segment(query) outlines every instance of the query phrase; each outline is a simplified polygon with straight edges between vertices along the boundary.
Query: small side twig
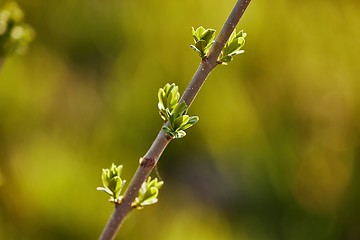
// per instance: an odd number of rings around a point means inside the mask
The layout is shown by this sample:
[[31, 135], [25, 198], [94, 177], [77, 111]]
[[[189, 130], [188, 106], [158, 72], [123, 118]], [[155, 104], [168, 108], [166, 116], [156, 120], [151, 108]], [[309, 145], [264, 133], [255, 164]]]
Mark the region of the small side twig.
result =
[[[161, 129], [155, 140], [145, 155], [141, 160], [138, 168], [126, 191], [121, 203], [116, 205], [113, 213], [102, 233], [99, 239], [102, 240], [109, 240], [114, 238], [125, 218], [132, 208], [132, 204], [137, 195], [142, 184], [147, 178], [157, 163], [161, 155], [171, 140], [171, 138]], [[189, 85], [185, 91], [180, 101], [184, 101], [189, 106], [190, 106], [210, 73], [218, 64], [217, 60], [223, 48], [249, 4], [251, 0], [238, 0], [222, 29], [209, 52], [209, 56], [202, 60]]]

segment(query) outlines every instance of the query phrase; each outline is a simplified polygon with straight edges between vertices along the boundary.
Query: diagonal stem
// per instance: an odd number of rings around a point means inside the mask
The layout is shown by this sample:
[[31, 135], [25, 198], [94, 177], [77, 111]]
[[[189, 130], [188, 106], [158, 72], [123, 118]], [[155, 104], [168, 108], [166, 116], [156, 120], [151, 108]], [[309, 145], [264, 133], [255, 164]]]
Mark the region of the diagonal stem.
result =
[[[111, 217], [103, 231], [99, 239], [102, 240], [109, 240], [115, 238], [116, 234], [128, 213], [130, 212], [132, 208], [131, 204], [135, 199], [143, 182], [146, 180], [157, 163], [161, 155], [171, 140], [172, 139], [161, 130], [160, 131], [155, 140], [144, 157], [140, 160], [140, 164], [126, 191], [123, 199], [121, 203], [115, 206], [115, 209]], [[180, 101], [185, 101], [188, 106], [190, 106], [210, 73], [217, 65], [217, 60], [220, 53], [249, 4], [251, 0], [238, 0], [211, 49], [210, 49], [208, 57], [202, 60], [189, 85], [185, 91]]]

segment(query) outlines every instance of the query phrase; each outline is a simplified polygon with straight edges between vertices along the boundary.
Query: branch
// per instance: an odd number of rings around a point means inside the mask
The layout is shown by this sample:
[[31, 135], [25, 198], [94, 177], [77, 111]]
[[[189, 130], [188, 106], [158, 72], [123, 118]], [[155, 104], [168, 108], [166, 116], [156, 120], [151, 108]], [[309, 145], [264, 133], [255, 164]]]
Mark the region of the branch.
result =
[[[99, 239], [104, 240], [114, 239], [115, 236], [125, 218], [132, 208], [131, 204], [137, 196], [142, 184], [147, 178], [157, 163], [161, 155], [171, 140], [171, 138], [161, 130], [160, 131], [150, 148], [143, 158], [141, 159], [140, 164], [120, 204], [117, 204], [113, 213], [102, 233]], [[249, 4], [251, 0], [238, 0], [215, 42], [210, 50], [208, 57], [203, 59], [200, 64], [189, 85], [185, 91], [180, 101], [185, 101], [189, 107], [200, 90], [207, 77], [214, 68], [218, 65], [217, 60], [220, 53]]]

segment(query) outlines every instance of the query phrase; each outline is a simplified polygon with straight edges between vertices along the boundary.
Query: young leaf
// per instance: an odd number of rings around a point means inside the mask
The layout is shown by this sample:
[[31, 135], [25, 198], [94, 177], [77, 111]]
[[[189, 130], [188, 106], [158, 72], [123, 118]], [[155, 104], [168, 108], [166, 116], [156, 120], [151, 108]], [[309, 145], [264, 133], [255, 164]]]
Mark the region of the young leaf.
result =
[[181, 127], [182, 130], [185, 130], [193, 126], [199, 119], [199, 117], [195, 116], [191, 116], [186, 124]]
[[102, 191], [110, 195], [111, 196], [113, 196], [113, 192], [111, 192], [108, 188], [102, 187], [97, 187], [97, 190]]
[[178, 139], [183, 137], [186, 136], [186, 132], [182, 130], [178, 130], [174, 133], [174, 137], [172, 138]]
[[187, 115], [182, 115], [184, 116], [180, 116], [175, 119], [172, 125], [172, 126], [175, 131], [179, 129], [183, 131], [182, 126], [186, 125], [186, 124], [189, 120], [189, 116]]
[[174, 109], [175, 109], [180, 98], [180, 94], [178, 90], [178, 86], [177, 86], [173, 83], [171, 84], [167, 83], [164, 87], [159, 89], [158, 94], [158, 105], [159, 113], [162, 119], [165, 121], [169, 120], [169, 118]]
[[117, 166], [113, 163], [110, 168], [111, 169], [103, 169], [102, 172], [102, 177], [103, 187], [98, 187], [97, 190], [102, 191], [110, 195], [110, 201], [113, 202], [118, 203], [120, 202], [122, 197], [121, 195], [121, 191], [126, 182], [126, 181], [121, 179], [122, 165]]
[[187, 104], [183, 101], [182, 102], [178, 104], [174, 110], [173, 114], [175, 117], [175, 118], [179, 116], [181, 116], [186, 113], [186, 112], [188, 108]]
[[162, 129], [164, 132], [172, 138], [174, 138], [174, 130], [173, 130], [170, 128], [166, 126], [163, 126]]
[[227, 63], [233, 60], [233, 56], [241, 54], [245, 51], [240, 49], [244, 46], [245, 42], [246, 32], [245, 34], [242, 30], [236, 34], [236, 30], [234, 30], [231, 35], [224, 47], [218, 58], [218, 62], [224, 65], [227, 65]]
[[132, 206], [138, 209], [142, 209], [144, 206], [153, 204], [157, 202], [158, 200], [158, 196], [159, 190], [163, 184], [163, 181], [158, 181], [158, 179], [156, 178], [152, 180], [151, 181], [151, 177], [148, 177], [147, 181], [144, 182], [141, 187], [138, 194], [138, 197], [136, 197], [134, 203], [133, 201]]
[[202, 34], [202, 35], [201, 39], [207, 42], [207, 43], [211, 43], [215, 38], [215, 34], [216, 30], [212, 29], [206, 29]]
[[203, 59], [206, 57], [211, 46], [214, 42], [215, 36], [215, 32], [217, 32], [213, 29], [205, 29], [205, 28], [201, 26], [196, 29], [196, 31], [193, 26], [192, 29], [192, 33], [194, 40], [195, 45], [191, 45], [191, 48], [198, 52], [199, 56]]

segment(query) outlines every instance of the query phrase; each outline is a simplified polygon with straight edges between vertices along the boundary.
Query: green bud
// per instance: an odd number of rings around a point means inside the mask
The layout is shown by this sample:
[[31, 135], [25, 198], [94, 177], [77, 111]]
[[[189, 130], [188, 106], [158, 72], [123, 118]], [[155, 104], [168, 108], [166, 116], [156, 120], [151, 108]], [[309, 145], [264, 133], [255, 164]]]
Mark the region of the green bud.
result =
[[154, 204], [158, 201], [158, 196], [159, 190], [162, 186], [164, 182], [162, 181], [158, 181], [158, 179], [156, 178], [152, 180], [151, 181], [151, 177], [148, 177], [147, 181], [144, 182], [141, 187], [139, 191], [138, 196], [132, 204], [133, 207], [138, 209], [142, 209], [144, 206]]
[[[159, 89], [158, 94], [158, 103], [159, 113], [163, 120], [168, 122], [168, 124], [162, 127], [163, 131], [172, 138], [180, 138], [185, 136], [186, 134], [184, 130], [192, 126], [197, 122], [199, 118], [195, 116], [189, 117], [191, 116], [186, 115], [188, 108], [187, 104], [183, 101], [179, 104], [180, 94], [178, 88], [175, 84], [166, 84], [164, 87]], [[203, 33], [204, 32], [201, 28], [196, 31]], [[194, 34], [197, 34], [194, 29], [193, 30]]]
[[182, 130], [185, 130], [191, 127], [197, 122], [198, 122], [199, 118], [198, 116], [192, 116], [190, 117], [189, 118], [189, 119], [185, 125], [184, 123], [181, 127]]
[[110, 200], [111, 202], [120, 203], [121, 199], [122, 199], [121, 192], [122, 189], [126, 182], [126, 181], [121, 179], [121, 174], [123, 166], [121, 165], [117, 166], [113, 163], [110, 169], [103, 169], [101, 178], [102, 178], [103, 187], [98, 187], [97, 190], [102, 191], [110, 195]]
[[192, 29], [192, 33], [194, 40], [194, 45], [191, 45], [191, 48], [197, 52], [198, 52], [199, 56], [203, 59], [208, 55], [209, 50], [214, 42], [215, 36], [215, 32], [217, 32], [213, 29], [205, 29], [205, 28], [201, 26], [196, 29], [196, 31], [193, 26]]
[[159, 113], [163, 120], [167, 121], [173, 110], [175, 109], [180, 98], [180, 94], [178, 90], [178, 86], [177, 86], [173, 83], [171, 84], [167, 83], [164, 87], [159, 89], [158, 94], [158, 105]]
[[220, 63], [224, 65], [227, 65], [227, 63], [233, 60], [233, 56], [241, 54], [245, 51], [240, 49], [245, 45], [245, 41], [246, 33], [244, 33], [242, 29], [240, 32], [236, 33], [235, 29], [230, 36], [222, 51], [219, 56], [218, 61]]

